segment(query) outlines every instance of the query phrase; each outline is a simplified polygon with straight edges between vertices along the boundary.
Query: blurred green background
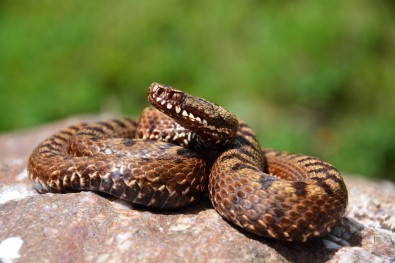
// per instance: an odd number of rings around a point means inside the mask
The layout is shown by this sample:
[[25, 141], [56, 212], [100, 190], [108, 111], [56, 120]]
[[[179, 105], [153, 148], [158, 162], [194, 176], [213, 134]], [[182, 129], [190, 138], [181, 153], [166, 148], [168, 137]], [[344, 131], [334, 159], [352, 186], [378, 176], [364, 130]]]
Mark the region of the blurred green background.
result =
[[341, 171], [395, 180], [395, 6], [393, 1], [346, 0], [318, 1], [184, 1], [178, 0], [158, 1], [107, 1], [1, 0], [0, 6], [0, 132], [26, 128], [77, 114], [108, 112], [136, 117], [146, 104], [147, 86], [154, 81], [171, 85], [224, 106], [253, 126], [263, 146], [318, 156], [332, 163]]

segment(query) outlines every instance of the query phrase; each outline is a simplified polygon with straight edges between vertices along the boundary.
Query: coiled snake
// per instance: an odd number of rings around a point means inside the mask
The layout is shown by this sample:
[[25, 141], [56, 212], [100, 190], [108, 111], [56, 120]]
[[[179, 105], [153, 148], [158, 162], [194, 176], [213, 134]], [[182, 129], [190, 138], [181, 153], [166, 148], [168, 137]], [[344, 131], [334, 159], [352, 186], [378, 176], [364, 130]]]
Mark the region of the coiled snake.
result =
[[28, 164], [28, 172], [36, 190], [41, 193], [51, 192], [60, 193], [88, 190], [104, 192], [132, 202], [149, 206], [167, 208], [176, 208], [196, 202], [208, 183], [209, 196], [214, 207], [220, 215], [235, 224], [257, 235], [289, 241], [302, 241], [328, 233], [345, 212], [348, 200], [347, 189], [339, 172], [331, 165], [314, 157], [293, 154], [267, 149], [261, 149], [251, 128], [220, 106], [163, 85], [154, 83], [149, 87], [148, 99], [155, 108], [146, 108], [142, 114], [138, 123], [128, 118], [74, 126], [59, 131], [41, 143], [31, 154]]

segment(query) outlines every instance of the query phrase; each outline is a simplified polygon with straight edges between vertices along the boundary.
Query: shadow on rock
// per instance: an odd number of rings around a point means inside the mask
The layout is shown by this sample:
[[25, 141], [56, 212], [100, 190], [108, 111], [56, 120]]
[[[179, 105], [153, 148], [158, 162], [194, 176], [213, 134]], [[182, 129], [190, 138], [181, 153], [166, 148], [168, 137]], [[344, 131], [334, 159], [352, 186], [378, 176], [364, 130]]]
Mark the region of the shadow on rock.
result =
[[313, 239], [306, 242], [287, 242], [258, 236], [247, 231], [230, 223], [235, 228], [249, 238], [257, 241], [274, 249], [286, 259], [292, 262], [322, 262], [330, 260], [335, 255], [336, 251], [343, 247], [357, 247], [361, 246], [362, 240], [362, 233], [364, 226], [351, 218], [343, 217], [333, 229], [330, 233], [322, 237]]

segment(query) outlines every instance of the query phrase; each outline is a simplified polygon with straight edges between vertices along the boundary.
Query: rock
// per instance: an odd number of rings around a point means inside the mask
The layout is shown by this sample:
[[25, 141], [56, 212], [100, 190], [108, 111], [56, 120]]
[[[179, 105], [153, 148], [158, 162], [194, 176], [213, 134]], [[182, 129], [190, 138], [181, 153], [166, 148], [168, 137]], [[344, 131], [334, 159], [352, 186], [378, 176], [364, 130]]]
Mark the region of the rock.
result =
[[290, 243], [257, 237], [231, 225], [220, 217], [212, 207], [207, 196], [203, 196], [199, 204], [188, 208], [171, 211], [160, 211], [132, 205], [105, 195], [89, 192], [62, 194], [37, 194], [27, 176], [26, 165], [29, 154], [40, 141], [55, 131], [67, 125], [92, 118], [74, 118], [68, 120], [26, 131], [0, 135], [0, 259], [6, 262], [104, 262], [157, 261], [188, 261], [192, 262], [223, 261], [312, 262], [395, 262], [395, 184], [385, 181], [371, 181], [362, 177], [347, 175], [345, 179], [349, 192], [349, 205], [347, 214], [332, 231], [325, 237], [305, 243]]

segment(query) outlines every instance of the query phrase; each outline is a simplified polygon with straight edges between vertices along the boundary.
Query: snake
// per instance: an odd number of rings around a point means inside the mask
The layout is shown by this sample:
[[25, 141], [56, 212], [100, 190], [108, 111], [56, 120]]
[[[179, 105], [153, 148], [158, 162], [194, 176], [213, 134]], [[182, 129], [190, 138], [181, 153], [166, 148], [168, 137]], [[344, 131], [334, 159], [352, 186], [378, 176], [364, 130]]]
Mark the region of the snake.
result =
[[348, 192], [342, 176], [334, 166], [316, 157], [265, 148], [261, 147], [252, 128], [223, 107], [202, 98], [196, 97], [166, 85], [154, 83], [148, 87], [148, 100], [152, 105], [144, 109], [138, 122], [128, 117], [90, 123], [82, 123], [62, 129], [41, 142], [32, 152], [28, 161], [28, 173], [35, 189], [40, 193], [64, 193], [84, 191], [94, 191], [106, 193], [133, 203], [158, 208], [173, 209], [197, 203], [203, 192], [207, 189], [209, 197], [214, 208], [225, 220], [258, 236], [284, 241], [301, 242], [320, 237], [330, 232], [346, 211], [348, 200]]

